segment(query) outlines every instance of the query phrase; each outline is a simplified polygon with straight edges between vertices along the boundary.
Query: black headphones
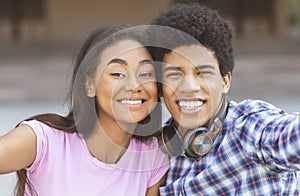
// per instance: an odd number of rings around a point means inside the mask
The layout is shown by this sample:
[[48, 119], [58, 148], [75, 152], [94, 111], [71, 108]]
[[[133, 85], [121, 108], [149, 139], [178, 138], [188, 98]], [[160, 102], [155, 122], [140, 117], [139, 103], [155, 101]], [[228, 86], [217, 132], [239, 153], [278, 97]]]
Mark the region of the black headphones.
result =
[[161, 149], [165, 154], [172, 156], [178, 156], [184, 152], [186, 156], [193, 158], [197, 160], [199, 157], [203, 156], [208, 153], [211, 149], [215, 139], [222, 127], [227, 113], [227, 109], [229, 104], [229, 102], [225, 96], [222, 96], [222, 105], [213, 119], [214, 119], [208, 128], [202, 127], [187, 130], [183, 137], [182, 137], [178, 131], [173, 118], [170, 119], [166, 126], [162, 127], [161, 131], [158, 137], [158, 141]]

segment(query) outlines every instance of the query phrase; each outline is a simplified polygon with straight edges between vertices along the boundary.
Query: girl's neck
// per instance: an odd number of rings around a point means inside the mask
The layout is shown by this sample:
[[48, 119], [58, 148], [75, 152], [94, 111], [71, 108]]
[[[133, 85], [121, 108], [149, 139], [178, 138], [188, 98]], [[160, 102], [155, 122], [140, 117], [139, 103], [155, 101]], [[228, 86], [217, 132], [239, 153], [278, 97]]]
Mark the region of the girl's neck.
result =
[[116, 123], [109, 124], [104, 122], [103, 126], [96, 122], [94, 129], [90, 135], [85, 139], [88, 149], [92, 156], [105, 163], [112, 164], [117, 163], [126, 151], [129, 145], [132, 135], [132, 131], [127, 131], [135, 128], [131, 127], [127, 127], [126, 130]]

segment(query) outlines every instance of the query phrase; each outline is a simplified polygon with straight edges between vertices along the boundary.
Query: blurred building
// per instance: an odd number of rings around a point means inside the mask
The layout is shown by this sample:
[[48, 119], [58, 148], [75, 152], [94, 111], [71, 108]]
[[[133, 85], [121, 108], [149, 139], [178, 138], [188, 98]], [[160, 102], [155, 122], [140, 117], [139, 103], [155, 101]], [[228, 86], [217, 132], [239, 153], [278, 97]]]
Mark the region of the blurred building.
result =
[[[135, 25], [148, 24], [152, 17], [168, 7], [172, 3], [180, 1], [178, 0], [128, 0], [124, 1], [108, 0], [0, 0], [0, 42], [11, 42], [15, 41], [19, 42], [34, 41], [49, 41], [72, 40], [81, 38], [95, 26], [103, 24], [129, 23]], [[300, 0], [219, 0], [197, 0], [220, 11], [220, 14], [227, 18], [231, 21], [236, 31], [237, 36], [245, 37], [250, 36], [254, 37], [263, 35], [282, 36], [290, 36], [299, 35], [300, 23]], [[188, 2], [193, 0], [184, 0]]]
[[49, 41], [71, 40], [81, 38], [94, 27], [103, 24], [129, 23], [134, 25], [147, 24], [151, 19], [155, 15], [161, 10], [167, 7], [169, 2], [168, 0], [154, 0], [150, 1], [146, 0], [128, 0], [124, 1], [110, 0], [0, 0], [0, 41]]
[[245, 37], [270, 36], [270, 35], [277, 36], [293, 36], [299, 34], [300, 22], [300, 0], [231, 0], [225, 0], [221, 1], [217, 0], [173, 0], [173, 2], [180, 2], [197, 1], [207, 5], [219, 11], [220, 14], [230, 20], [235, 29], [236, 35], [241, 37]]

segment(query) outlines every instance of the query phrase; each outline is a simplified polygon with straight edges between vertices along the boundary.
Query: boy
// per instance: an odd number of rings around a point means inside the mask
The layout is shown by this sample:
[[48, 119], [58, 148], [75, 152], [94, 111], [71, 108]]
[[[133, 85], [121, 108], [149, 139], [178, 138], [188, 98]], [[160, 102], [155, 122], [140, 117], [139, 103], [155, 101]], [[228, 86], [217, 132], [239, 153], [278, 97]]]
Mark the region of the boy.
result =
[[[300, 189], [296, 173], [300, 168], [300, 113], [286, 113], [270, 104], [259, 100], [246, 100], [239, 103], [232, 101], [227, 101], [226, 95], [230, 88], [234, 59], [232, 52], [232, 31], [226, 21], [215, 11], [195, 3], [188, 4], [176, 4], [167, 11], [162, 13], [153, 20], [152, 24], [176, 29], [174, 34], [168, 33], [159, 33], [157, 38], [159, 42], [170, 42], [169, 48], [156, 48], [153, 52], [156, 61], [164, 62], [157, 68], [161, 70], [162, 92], [166, 106], [172, 116], [162, 129], [160, 137], [162, 148], [171, 157], [171, 167], [168, 174], [165, 186], [160, 188], [160, 195], [298, 195]], [[194, 40], [185, 38], [180, 32], [190, 35]]]

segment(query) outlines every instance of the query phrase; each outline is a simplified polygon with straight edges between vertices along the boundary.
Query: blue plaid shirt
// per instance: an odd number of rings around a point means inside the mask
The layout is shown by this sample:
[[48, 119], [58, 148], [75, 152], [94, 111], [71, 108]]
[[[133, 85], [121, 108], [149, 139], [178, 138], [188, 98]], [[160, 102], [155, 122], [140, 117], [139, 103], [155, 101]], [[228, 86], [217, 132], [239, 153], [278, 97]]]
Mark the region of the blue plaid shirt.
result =
[[165, 186], [160, 188], [161, 195], [208, 195], [212, 196], [245, 195], [299, 195], [300, 185], [296, 172], [300, 170], [300, 113], [286, 113], [270, 104], [262, 101], [252, 100], [246, 100], [239, 103], [231, 101], [223, 127], [213, 145], [212, 150], [198, 161], [188, 158], [183, 155], [170, 160], [170, 168]]

